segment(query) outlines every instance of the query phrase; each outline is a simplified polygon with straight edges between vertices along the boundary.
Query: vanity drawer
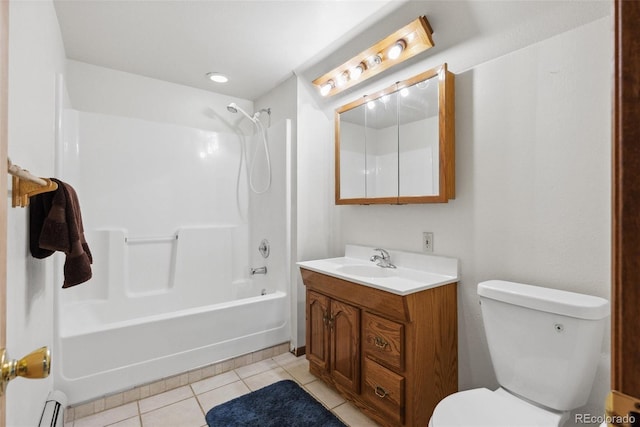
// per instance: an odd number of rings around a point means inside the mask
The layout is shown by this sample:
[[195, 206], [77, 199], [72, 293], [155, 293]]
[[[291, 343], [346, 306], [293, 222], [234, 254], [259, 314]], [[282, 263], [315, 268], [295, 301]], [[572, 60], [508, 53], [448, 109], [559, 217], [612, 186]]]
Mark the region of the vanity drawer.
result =
[[403, 424], [404, 408], [404, 377], [399, 375], [366, 357], [364, 359], [364, 371], [362, 393], [369, 403], [388, 417], [399, 424]]
[[404, 357], [403, 353], [404, 333], [404, 325], [378, 316], [364, 311], [362, 318], [363, 324], [363, 345], [365, 353], [375, 360], [395, 369], [404, 370]]

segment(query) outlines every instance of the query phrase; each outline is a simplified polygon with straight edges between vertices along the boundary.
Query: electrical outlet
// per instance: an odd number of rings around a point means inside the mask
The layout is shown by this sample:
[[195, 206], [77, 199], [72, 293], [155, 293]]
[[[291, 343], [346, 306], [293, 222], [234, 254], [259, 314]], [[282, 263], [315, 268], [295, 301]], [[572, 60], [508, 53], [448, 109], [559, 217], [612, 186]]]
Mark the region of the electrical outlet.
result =
[[433, 252], [433, 238], [434, 240], [433, 232], [423, 232], [422, 240], [423, 244], [423, 251], [426, 252]]

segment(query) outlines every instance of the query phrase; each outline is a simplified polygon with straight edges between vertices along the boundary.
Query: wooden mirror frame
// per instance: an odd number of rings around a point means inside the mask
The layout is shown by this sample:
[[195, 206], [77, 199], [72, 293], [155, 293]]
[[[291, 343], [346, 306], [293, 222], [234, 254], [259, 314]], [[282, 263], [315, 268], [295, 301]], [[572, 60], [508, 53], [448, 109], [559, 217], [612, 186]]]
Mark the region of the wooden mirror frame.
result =
[[[430, 203], [445, 203], [455, 198], [455, 82], [453, 73], [449, 72], [446, 63], [426, 71], [409, 79], [401, 81], [371, 95], [366, 95], [354, 101], [337, 108], [334, 115], [335, 127], [335, 205], [358, 204], [407, 204]], [[399, 91], [404, 88], [412, 86], [420, 82], [434, 77], [438, 77], [439, 153], [439, 191], [438, 195], [410, 196], [381, 197], [341, 198], [340, 183], [340, 114], [360, 106], [368, 102]]]

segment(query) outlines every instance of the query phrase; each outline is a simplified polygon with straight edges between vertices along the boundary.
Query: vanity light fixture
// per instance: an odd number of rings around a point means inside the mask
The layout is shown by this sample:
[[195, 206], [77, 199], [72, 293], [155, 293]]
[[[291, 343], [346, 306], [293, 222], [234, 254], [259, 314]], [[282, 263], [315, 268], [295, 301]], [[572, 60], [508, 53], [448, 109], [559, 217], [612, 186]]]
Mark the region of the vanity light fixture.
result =
[[314, 86], [318, 87], [322, 96], [332, 96], [369, 78], [434, 46], [432, 35], [433, 31], [426, 17], [421, 15], [420, 17], [385, 38], [341, 65], [313, 81]]

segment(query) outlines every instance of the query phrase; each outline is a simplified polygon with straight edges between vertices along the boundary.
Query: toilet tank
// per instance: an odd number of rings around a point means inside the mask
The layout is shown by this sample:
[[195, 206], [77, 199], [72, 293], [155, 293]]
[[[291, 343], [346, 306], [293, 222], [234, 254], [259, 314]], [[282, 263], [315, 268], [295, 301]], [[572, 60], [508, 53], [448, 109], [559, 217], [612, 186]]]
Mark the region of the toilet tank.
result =
[[609, 315], [609, 302], [602, 298], [570, 292], [499, 280], [492, 280], [478, 284], [482, 315], [490, 354], [499, 385], [511, 392], [554, 410], [565, 411], [583, 406], [589, 397], [600, 355], [606, 320]]

